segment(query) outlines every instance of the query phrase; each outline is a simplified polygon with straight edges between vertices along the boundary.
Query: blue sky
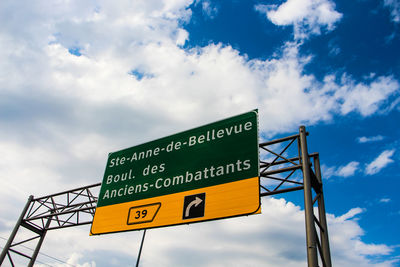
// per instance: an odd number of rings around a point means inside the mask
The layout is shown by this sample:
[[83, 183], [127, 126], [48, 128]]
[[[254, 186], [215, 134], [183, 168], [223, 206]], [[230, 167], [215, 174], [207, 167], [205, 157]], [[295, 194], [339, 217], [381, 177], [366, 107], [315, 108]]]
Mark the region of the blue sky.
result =
[[[310, 133], [308, 140], [309, 152], [320, 152], [333, 263], [337, 266], [400, 266], [400, 205], [399, 188], [400, 130], [400, 2], [396, 0], [373, 1], [369, 0], [341, 1], [323, 0], [251, 1], [170, 0], [166, 1], [22, 1], [0, 1], [0, 149], [2, 153], [0, 164], [0, 247], [4, 244], [29, 194], [41, 196], [99, 182], [102, 178], [108, 153], [258, 108], [260, 117], [260, 138], [265, 141], [297, 133], [299, 125], [305, 125]], [[300, 266], [306, 264], [302, 194], [289, 193], [263, 199], [262, 215], [152, 230], [148, 232], [142, 258], [143, 266]], [[141, 232], [134, 232], [88, 238], [89, 227], [50, 232], [41, 251], [71, 264], [60, 263], [43, 255], [38, 256], [40, 261], [51, 266], [124, 266], [135, 263]]]

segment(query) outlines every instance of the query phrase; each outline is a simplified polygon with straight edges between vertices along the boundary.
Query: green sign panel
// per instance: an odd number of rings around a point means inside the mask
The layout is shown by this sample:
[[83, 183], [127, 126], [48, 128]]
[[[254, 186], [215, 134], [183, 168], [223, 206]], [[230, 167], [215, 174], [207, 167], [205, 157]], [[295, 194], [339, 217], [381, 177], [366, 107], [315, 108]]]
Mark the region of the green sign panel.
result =
[[[192, 192], [197, 193], [195, 189], [208, 188], [252, 178], [258, 178], [259, 168], [258, 139], [258, 119], [257, 110], [250, 112], [176, 134], [109, 154], [104, 176], [98, 200], [96, 213], [92, 227], [92, 234], [117, 231], [129, 230], [131, 225], [150, 223], [157, 218], [156, 214], [162, 214], [164, 206], [161, 196], [174, 195], [183, 192]], [[105, 230], [93, 231], [98, 211], [104, 207], [120, 207], [125, 203], [132, 203], [123, 208], [127, 210], [127, 228], [120, 228]], [[189, 195], [184, 202], [182, 198], [182, 209], [185, 208], [186, 215], [198, 207], [205, 206], [196, 214], [204, 214], [196, 217], [206, 216], [208, 199], [206, 190], [203, 200], [203, 192], [199, 192], [201, 197], [193, 196], [193, 204]], [[116, 209], [111, 208], [110, 216], [115, 216]], [[101, 220], [106, 220], [108, 212], [104, 212]], [[185, 215], [179, 214], [180, 218], [184, 220]], [[155, 201], [147, 203], [147, 198]], [[145, 209], [141, 207], [149, 207]]]

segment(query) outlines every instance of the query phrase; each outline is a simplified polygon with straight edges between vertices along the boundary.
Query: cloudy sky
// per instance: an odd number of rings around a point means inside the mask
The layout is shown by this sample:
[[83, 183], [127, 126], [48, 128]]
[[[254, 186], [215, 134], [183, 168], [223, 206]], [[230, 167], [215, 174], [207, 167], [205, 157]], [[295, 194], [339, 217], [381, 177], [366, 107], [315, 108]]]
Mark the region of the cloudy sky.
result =
[[[101, 182], [108, 153], [258, 108], [260, 123], [260, 139], [264, 141], [298, 133], [299, 125], [305, 125], [310, 133], [308, 140], [310, 152], [320, 152], [333, 264], [337, 266], [400, 266], [400, 197], [398, 193], [400, 148], [400, 0], [300, 0], [240, 1], [182, 0], [104, 1], [90, 0], [20, 1], [0, 0], [0, 246], [3, 247], [29, 195], [40, 196]], [[306, 254], [303, 205], [301, 193], [289, 193], [262, 199], [262, 215], [151, 230], [147, 233], [140, 266], [306, 266]], [[48, 232], [38, 259], [42, 266], [130, 266], [135, 265], [142, 232], [133, 232], [89, 237], [89, 226]]]

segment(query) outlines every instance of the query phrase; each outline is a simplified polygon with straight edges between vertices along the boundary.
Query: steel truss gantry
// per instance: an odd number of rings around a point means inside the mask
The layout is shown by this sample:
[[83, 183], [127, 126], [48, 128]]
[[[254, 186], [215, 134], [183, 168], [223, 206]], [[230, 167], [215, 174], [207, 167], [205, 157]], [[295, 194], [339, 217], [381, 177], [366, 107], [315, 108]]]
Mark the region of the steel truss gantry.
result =
[[[307, 259], [308, 267], [317, 267], [321, 261], [323, 267], [331, 267], [331, 261], [326, 217], [319, 157], [318, 153], [308, 154], [306, 135], [308, 135], [304, 126], [300, 126], [299, 134], [259, 144], [260, 158], [260, 196], [264, 197], [289, 192], [303, 190], [304, 194], [305, 223], [306, 231]], [[43, 197], [37, 198], [30, 196], [0, 256], [0, 266], [8, 256], [11, 266], [15, 266], [13, 256], [18, 255], [29, 259], [28, 266], [33, 266], [48, 230], [70, 227], [92, 223], [98, 195], [101, 183], [95, 184]], [[21, 227], [29, 231], [33, 236], [18, 242], [13, 242]], [[27, 254], [24, 244], [36, 240], [36, 248]], [[301, 177], [295, 177], [301, 172]], [[318, 213], [314, 214], [317, 209]]]
[[[260, 154], [260, 195], [263, 197], [288, 192], [303, 190], [304, 194], [304, 204], [306, 235], [307, 255], [308, 267], [314, 267], [319, 266], [319, 259], [324, 267], [331, 267], [331, 260], [327, 225], [322, 182], [319, 157], [318, 153], [309, 154], [308, 152], [306, 136], [308, 135], [304, 126], [300, 126], [299, 134], [259, 144]], [[296, 177], [298, 171], [302, 171], [302, 177]], [[316, 215], [314, 207], [317, 207], [318, 212]], [[318, 227], [319, 233], [317, 231]]]
[[[16, 255], [26, 258], [29, 262], [27, 266], [32, 266], [35, 262], [44, 239], [48, 230], [64, 228], [87, 224], [91, 224], [93, 219], [94, 213], [96, 206], [98, 193], [101, 183], [91, 185], [42, 197], [38, 198], [30, 196], [0, 256], [0, 266], [7, 256], [12, 267], [16, 266], [12, 257]], [[22, 230], [24, 231], [22, 241], [14, 242], [16, 235]], [[35, 249], [29, 250], [26, 244], [31, 244], [35, 242]]]

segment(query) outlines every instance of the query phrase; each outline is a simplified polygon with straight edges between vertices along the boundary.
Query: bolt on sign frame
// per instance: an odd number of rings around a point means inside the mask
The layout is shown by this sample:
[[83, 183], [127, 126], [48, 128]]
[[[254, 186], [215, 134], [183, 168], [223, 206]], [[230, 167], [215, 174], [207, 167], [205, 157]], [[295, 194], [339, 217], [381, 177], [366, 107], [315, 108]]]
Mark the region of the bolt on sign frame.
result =
[[[264, 197], [289, 192], [303, 190], [304, 195], [305, 220], [307, 255], [308, 267], [318, 267], [320, 263], [325, 267], [332, 267], [331, 260], [327, 225], [319, 157], [318, 153], [308, 153], [306, 136], [308, 135], [304, 126], [301, 126], [298, 134], [259, 144], [260, 160], [260, 196]], [[30, 196], [0, 256], [0, 266], [7, 256], [11, 266], [15, 266], [13, 257], [18, 256], [25, 258], [28, 262], [27, 266], [32, 266], [35, 262], [47, 231], [51, 230], [88, 224], [92, 223], [96, 207], [101, 183], [95, 184], [38, 198]], [[22, 231], [28, 231], [33, 237], [28, 238], [24, 234], [20, 241], [15, 241], [17, 234]], [[27, 250], [26, 244], [31, 244], [36, 241], [35, 250]], [[300, 177], [295, 177], [301, 173]], [[318, 214], [314, 214], [317, 209]]]

